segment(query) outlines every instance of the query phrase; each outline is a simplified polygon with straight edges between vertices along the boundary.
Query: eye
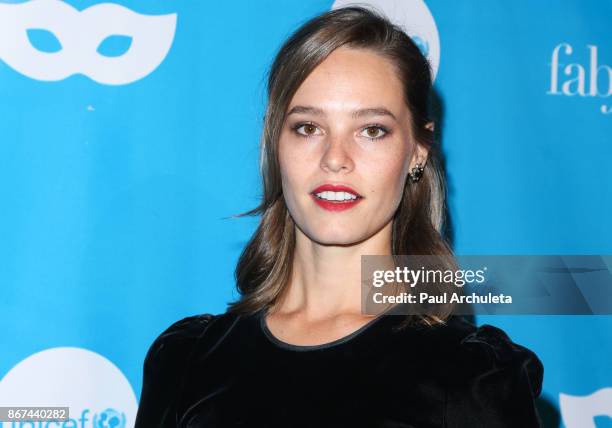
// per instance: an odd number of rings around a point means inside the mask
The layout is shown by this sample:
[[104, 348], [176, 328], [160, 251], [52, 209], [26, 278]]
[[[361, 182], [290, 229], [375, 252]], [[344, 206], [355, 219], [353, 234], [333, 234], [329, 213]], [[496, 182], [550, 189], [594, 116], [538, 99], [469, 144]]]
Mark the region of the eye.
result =
[[312, 123], [298, 123], [292, 127], [293, 131], [300, 136], [305, 137], [309, 137], [315, 135], [317, 135], [316, 132], [318, 129], [318, 127]]
[[385, 127], [381, 125], [372, 125], [367, 127], [361, 132], [365, 131], [366, 134], [359, 134], [371, 140], [376, 140], [384, 138], [389, 132], [389, 130]]

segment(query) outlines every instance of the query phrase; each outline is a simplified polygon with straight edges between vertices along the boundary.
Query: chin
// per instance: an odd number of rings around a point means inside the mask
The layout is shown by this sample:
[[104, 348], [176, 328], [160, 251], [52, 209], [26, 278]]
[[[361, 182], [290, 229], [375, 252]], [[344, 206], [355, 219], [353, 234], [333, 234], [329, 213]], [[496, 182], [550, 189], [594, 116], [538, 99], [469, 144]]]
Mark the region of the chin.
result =
[[362, 235], [358, 235], [353, 232], [346, 230], [340, 230], [336, 229], [332, 230], [326, 230], [318, 230], [317, 233], [310, 235], [311, 239], [316, 242], [323, 245], [351, 245], [361, 241], [366, 238]]

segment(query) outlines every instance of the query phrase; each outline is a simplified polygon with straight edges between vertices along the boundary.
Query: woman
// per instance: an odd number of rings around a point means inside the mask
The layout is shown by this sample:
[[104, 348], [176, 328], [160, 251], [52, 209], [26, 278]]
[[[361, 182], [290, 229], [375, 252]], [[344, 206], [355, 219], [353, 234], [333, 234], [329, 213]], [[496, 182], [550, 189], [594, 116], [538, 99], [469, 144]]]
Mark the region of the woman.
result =
[[261, 154], [264, 195], [261, 205], [245, 214], [262, 214], [260, 225], [240, 257], [236, 272], [241, 298], [222, 315], [200, 314], [176, 321], [154, 341], [146, 356], [142, 392], [136, 428], [165, 427], [540, 427], [534, 401], [541, 391], [543, 366], [533, 351], [512, 342], [502, 330], [489, 325], [478, 327], [453, 314], [450, 307], [439, 306], [429, 314], [364, 316], [361, 311], [361, 255], [423, 254], [440, 256], [452, 265], [452, 252], [440, 233], [443, 226], [444, 189], [428, 106], [432, 80], [428, 62], [406, 34], [376, 12], [358, 6], [329, 11], [307, 22], [284, 43], [271, 68]]

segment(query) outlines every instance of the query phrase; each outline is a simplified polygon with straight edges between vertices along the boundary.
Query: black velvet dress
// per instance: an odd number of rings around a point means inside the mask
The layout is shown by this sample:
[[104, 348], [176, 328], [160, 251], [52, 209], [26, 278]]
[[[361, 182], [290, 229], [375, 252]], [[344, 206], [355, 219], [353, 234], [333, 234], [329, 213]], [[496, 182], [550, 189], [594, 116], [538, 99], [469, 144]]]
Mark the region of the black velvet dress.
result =
[[172, 324], [153, 342], [145, 358], [143, 383], [135, 428], [169, 427], [267, 427], [474, 428], [532, 428], [541, 426], [534, 400], [541, 393], [544, 366], [532, 351], [511, 341], [504, 331], [491, 325], [475, 326], [459, 316], [450, 317], [446, 325], [413, 327], [397, 330], [393, 328], [402, 320], [401, 316], [384, 313], [349, 335], [329, 343], [313, 346], [298, 346], [285, 343], [274, 337], [266, 325], [263, 310], [254, 315], [240, 316], [228, 313], [216, 315], [204, 314], [187, 317]]

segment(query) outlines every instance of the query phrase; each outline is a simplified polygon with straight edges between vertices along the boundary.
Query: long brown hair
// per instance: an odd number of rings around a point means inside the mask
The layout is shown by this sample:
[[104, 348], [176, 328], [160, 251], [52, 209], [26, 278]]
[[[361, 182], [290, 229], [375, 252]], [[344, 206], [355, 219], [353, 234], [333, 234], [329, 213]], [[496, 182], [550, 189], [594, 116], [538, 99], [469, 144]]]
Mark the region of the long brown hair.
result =
[[[430, 114], [432, 79], [430, 64], [410, 37], [378, 11], [360, 6], [353, 6], [331, 10], [309, 20], [294, 32], [281, 47], [269, 71], [267, 86], [268, 101], [264, 120], [260, 152], [260, 171], [263, 181], [263, 195], [261, 203], [256, 208], [233, 217], [262, 214], [260, 223], [240, 256], [235, 272], [236, 281], [241, 297], [229, 306], [228, 311], [247, 314], [272, 306], [288, 284], [291, 272], [295, 242], [295, 225], [284, 202], [278, 158], [278, 141], [290, 101], [301, 84], [317, 65], [336, 49], [343, 46], [368, 49], [388, 59], [395, 65], [404, 89], [405, 101], [411, 112], [413, 134], [417, 143], [429, 148], [427, 164], [419, 182], [405, 184], [402, 199], [393, 219], [392, 238], [392, 254], [439, 255], [447, 267], [456, 267], [452, 251], [442, 234], [445, 221], [445, 188], [438, 147], [434, 139], [434, 131], [426, 126], [431, 121]], [[417, 321], [430, 325], [444, 322], [452, 311], [452, 306], [438, 306], [436, 310], [424, 315], [409, 316], [404, 325]]]

